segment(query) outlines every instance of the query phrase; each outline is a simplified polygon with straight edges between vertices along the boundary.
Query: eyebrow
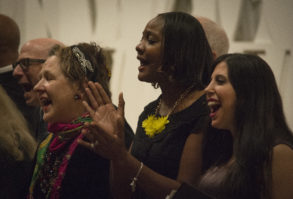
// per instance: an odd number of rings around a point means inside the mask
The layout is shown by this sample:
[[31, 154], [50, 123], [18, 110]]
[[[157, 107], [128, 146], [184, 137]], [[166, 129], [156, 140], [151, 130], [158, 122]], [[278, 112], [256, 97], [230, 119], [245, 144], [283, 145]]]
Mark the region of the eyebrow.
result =
[[143, 35], [150, 36], [150, 35], [158, 37], [160, 36], [160, 33], [159, 32], [149, 31], [151, 30], [147, 30], [143, 32]]
[[42, 70], [40, 74], [43, 76], [50, 76], [55, 78], [55, 75], [54, 74], [47, 70], [43, 71], [42, 73]]

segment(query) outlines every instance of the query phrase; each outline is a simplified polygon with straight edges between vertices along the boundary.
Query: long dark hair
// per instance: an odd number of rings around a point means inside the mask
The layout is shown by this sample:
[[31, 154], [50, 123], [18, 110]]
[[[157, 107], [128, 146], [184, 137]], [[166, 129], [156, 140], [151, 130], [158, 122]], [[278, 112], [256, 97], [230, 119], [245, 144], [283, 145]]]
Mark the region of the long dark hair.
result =
[[157, 15], [162, 18], [164, 22], [162, 33], [163, 37], [163, 58], [162, 62], [163, 66], [162, 70], [172, 75], [172, 78], [186, 86], [194, 84], [197, 89], [203, 89], [207, 84], [211, 73], [210, 67], [212, 63], [212, 53], [203, 29], [201, 25], [196, 18], [186, 13], [180, 12], [168, 12]]
[[244, 54], [228, 54], [220, 57], [214, 63], [214, 67], [221, 62], [226, 62], [228, 69], [228, 77], [236, 93], [235, 123], [234, 152], [235, 161], [231, 167], [223, 186], [227, 193], [226, 198], [246, 198], [271, 199], [272, 172], [271, 168], [272, 164], [272, 151], [274, 146], [279, 143], [293, 143], [293, 137], [285, 119], [281, 98], [274, 75], [270, 67], [264, 60], [257, 56]]

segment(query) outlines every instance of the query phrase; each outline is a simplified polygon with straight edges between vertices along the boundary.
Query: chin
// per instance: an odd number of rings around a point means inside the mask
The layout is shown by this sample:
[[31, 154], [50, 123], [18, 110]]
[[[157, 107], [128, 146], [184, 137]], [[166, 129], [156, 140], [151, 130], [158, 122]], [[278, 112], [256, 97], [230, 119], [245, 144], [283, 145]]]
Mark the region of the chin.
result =
[[213, 127], [217, 129], [227, 130], [230, 129], [226, 126], [222, 124], [224, 123], [214, 121], [213, 120], [211, 124], [212, 126]]
[[57, 121], [55, 119], [46, 113], [44, 113], [43, 118], [43, 120], [47, 123], [54, 123]]
[[138, 80], [140, 81], [144, 81], [144, 78], [140, 75], [138, 75]]
[[222, 124], [214, 120], [212, 120], [212, 124], [211, 122], [212, 127], [219, 129], [223, 129], [221, 125]]

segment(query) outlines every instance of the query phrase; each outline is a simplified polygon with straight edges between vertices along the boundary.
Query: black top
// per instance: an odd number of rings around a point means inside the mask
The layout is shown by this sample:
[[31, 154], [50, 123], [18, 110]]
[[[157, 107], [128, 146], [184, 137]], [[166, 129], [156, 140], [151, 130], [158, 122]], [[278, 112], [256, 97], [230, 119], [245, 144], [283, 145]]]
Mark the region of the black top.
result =
[[142, 123], [148, 116], [155, 113], [155, 110], [159, 102], [159, 98], [146, 106], [141, 114], [139, 118], [136, 134], [135, 134], [131, 152], [137, 159], [156, 172], [160, 174], [173, 179], [177, 178], [181, 156], [187, 137], [192, 133], [199, 133], [206, 127], [209, 110], [206, 104], [205, 96], [202, 96], [189, 107], [179, 112], [170, 115], [168, 119], [170, 121], [162, 132], [151, 139], [146, 135]]
[[31, 171], [33, 166], [33, 162], [26, 157], [21, 161], [17, 161], [12, 157], [7, 155], [7, 151], [2, 151], [4, 150], [0, 149], [0, 157], [1, 155], [0, 164], [0, 198], [3, 199], [18, 199], [25, 198], [26, 192], [28, 188], [30, 177]]

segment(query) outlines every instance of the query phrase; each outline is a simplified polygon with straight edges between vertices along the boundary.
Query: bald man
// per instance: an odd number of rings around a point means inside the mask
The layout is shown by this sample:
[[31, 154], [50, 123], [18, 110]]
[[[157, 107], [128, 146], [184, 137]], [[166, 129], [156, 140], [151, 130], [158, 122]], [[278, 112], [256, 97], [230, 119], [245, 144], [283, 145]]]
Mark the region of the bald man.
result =
[[45, 62], [49, 55], [50, 50], [53, 46], [58, 45], [64, 46], [64, 44], [54, 39], [46, 38], [37, 38], [39, 39], [34, 39], [26, 42], [21, 48], [20, 53], [17, 60], [13, 65], [14, 68], [13, 75], [17, 80], [19, 85], [23, 88], [25, 101], [27, 105], [31, 106], [38, 107], [38, 109], [34, 115], [35, 121], [34, 119], [35, 124], [33, 124], [34, 128], [34, 136], [38, 142], [41, 142], [47, 134], [47, 126], [42, 119], [42, 114], [39, 108], [39, 102], [37, 95], [33, 88], [38, 81], [38, 75], [42, 68], [43, 63]]
[[199, 16], [196, 17], [201, 24], [202, 25], [207, 37], [209, 43], [213, 53], [214, 59], [224, 54], [228, 53], [229, 49], [229, 40], [227, 35], [224, 29], [217, 24], [213, 21], [205, 17]]

